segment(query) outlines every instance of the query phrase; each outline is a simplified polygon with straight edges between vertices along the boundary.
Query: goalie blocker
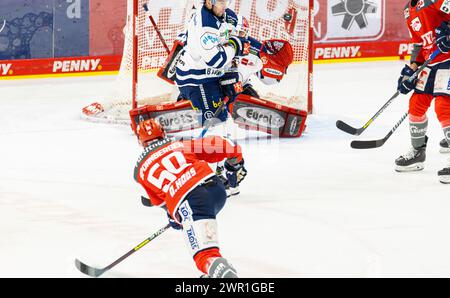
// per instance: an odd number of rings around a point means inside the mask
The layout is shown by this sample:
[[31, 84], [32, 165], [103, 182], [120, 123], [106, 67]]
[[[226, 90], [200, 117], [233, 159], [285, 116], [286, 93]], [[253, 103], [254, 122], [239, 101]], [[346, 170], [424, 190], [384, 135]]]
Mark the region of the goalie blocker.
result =
[[[234, 121], [240, 128], [262, 131], [280, 137], [300, 137], [306, 126], [307, 112], [300, 110], [291, 108], [268, 101], [241, 94], [236, 99], [229, 107]], [[156, 119], [161, 125], [167, 133], [172, 133], [200, 128], [203, 126], [201, 122], [201, 114], [193, 109], [188, 101], [183, 100], [173, 104], [165, 104], [153, 106], [150, 105], [141, 107], [130, 111], [131, 125], [134, 132], [136, 132], [137, 125], [140, 121], [152, 118]]]

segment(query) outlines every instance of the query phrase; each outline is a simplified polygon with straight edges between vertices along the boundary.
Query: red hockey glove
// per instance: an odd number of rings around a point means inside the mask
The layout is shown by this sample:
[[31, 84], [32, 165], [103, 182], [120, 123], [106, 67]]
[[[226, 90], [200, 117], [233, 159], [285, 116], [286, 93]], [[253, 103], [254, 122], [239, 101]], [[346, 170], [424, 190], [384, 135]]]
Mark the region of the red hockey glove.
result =
[[280, 40], [268, 40], [262, 43], [262, 47], [260, 53], [260, 57], [263, 64], [263, 68], [261, 72], [262, 76], [276, 79], [276, 80], [280, 81], [286, 73], [288, 68], [293, 62], [293, 51], [292, 47], [288, 41]]

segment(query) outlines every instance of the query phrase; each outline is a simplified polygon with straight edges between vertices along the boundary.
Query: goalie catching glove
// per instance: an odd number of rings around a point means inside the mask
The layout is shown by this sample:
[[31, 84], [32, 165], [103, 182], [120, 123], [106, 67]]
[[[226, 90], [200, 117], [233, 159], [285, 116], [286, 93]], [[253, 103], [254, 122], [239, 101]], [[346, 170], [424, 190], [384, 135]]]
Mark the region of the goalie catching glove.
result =
[[263, 68], [260, 73], [260, 79], [269, 78], [277, 81], [281, 81], [284, 76], [287, 72], [288, 67], [292, 64], [294, 57], [293, 49], [291, 45], [288, 41], [282, 40], [272, 39], [274, 40], [268, 40], [263, 42], [260, 53], [260, 57], [263, 64]]

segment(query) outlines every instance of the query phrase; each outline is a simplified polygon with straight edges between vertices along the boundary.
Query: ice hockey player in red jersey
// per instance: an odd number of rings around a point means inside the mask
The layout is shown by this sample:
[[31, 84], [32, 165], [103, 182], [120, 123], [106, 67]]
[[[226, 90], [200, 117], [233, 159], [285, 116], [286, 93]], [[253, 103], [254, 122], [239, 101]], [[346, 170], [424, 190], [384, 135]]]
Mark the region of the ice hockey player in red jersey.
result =
[[[418, 171], [423, 169], [426, 156], [428, 118], [426, 114], [434, 98], [435, 100], [435, 110], [439, 121], [443, 129], [447, 144], [450, 143], [450, 42], [450, 29], [448, 25], [450, 18], [450, 0], [410, 0], [404, 10], [404, 16], [414, 44], [410, 65], [405, 65], [401, 72], [401, 76], [398, 81], [398, 90], [405, 95], [414, 89], [414, 92], [410, 99], [409, 108], [409, 113], [412, 148], [410, 152], [399, 157], [395, 162], [397, 171], [401, 172]], [[410, 83], [406, 80], [413, 75], [417, 68], [426, 61], [437, 48], [441, 53], [419, 74], [418, 79]], [[442, 183], [450, 183], [450, 167], [438, 172], [439, 178]]]
[[216, 216], [224, 206], [227, 197], [224, 184], [215, 174], [208, 164], [225, 160], [226, 175], [230, 184], [236, 186], [243, 180], [247, 173], [244, 164], [241, 147], [222, 137], [213, 136], [202, 139], [188, 140], [175, 140], [166, 136], [161, 126], [153, 119], [149, 119], [140, 123], [137, 129], [139, 142], [146, 148], [138, 159], [134, 174], [135, 180], [145, 188], [149, 199], [148, 205], [164, 208], [167, 212], [172, 227], [181, 231], [198, 269], [209, 277], [222, 278], [237, 277], [236, 271], [228, 261], [221, 256], [217, 235], [217, 227]]

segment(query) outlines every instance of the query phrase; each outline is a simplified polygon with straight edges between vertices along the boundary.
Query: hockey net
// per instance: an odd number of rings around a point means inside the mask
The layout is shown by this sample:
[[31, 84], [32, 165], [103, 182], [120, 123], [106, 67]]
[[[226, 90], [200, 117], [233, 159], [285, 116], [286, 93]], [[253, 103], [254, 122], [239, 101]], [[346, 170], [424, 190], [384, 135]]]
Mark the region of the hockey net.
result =
[[[85, 119], [97, 122], [102, 122], [126, 124], [130, 122], [129, 111], [134, 107], [150, 104], [158, 104], [175, 102], [178, 96], [178, 89], [174, 86], [157, 77], [157, 71], [164, 63], [167, 56], [167, 52], [151, 23], [143, 7], [145, 3], [170, 49], [179, 34], [183, 32], [193, 12], [195, 0], [128, 0], [127, 22], [124, 29], [125, 39], [123, 55], [119, 73], [116, 80], [114, 88], [98, 105], [91, 105], [84, 109], [82, 114]], [[251, 81], [261, 98], [293, 108], [311, 112], [313, 107], [312, 94], [312, 52], [313, 0], [236, 0], [231, 2], [231, 8], [238, 14], [245, 16], [249, 20], [250, 26], [250, 36], [262, 41], [269, 39], [284, 39], [290, 42], [294, 51], [294, 63], [289, 68], [287, 74], [279, 84], [267, 86], [262, 83], [256, 78]], [[133, 32], [134, 26], [133, 21], [134, 17], [136, 21], [136, 38]]]

